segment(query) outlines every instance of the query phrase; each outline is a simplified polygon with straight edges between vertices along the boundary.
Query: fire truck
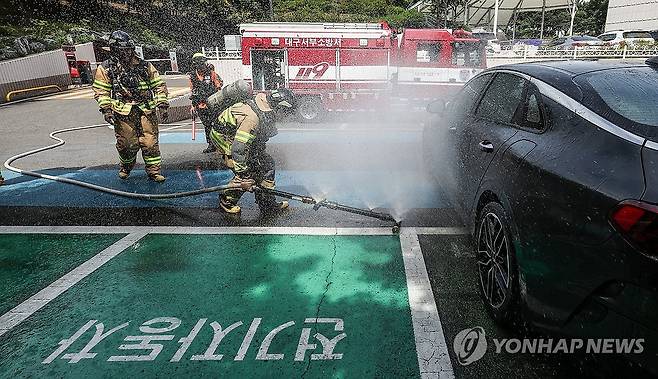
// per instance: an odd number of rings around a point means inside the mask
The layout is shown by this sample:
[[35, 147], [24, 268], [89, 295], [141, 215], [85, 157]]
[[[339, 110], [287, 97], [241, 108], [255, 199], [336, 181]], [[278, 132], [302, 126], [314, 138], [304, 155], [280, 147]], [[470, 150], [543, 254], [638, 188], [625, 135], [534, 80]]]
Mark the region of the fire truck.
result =
[[243, 72], [243, 78], [252, 85], [254, 91], [267, 91], [286, 86], [299, 96], [298, 115], [302, 121], [318, 121], [326, 111], [347, 111], [389, 109], [400, 107], [405, 110], [412, 108], [424, 108], [431, 100], [454, 93], [467, 81], [486, 67], [484, 45], [465, 31], [440, 29], [406, 29], [398, 34], [385, 23], [288, 23], [261, 22], [240, 25]]

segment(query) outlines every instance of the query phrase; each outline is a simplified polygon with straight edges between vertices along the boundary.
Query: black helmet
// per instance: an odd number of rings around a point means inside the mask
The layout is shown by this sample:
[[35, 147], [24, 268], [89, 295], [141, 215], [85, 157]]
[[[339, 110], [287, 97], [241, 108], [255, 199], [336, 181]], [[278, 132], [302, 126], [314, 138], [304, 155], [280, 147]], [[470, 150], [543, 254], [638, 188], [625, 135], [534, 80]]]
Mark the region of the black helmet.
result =
[[134, 51], [135, 47], [134, 41], [130, 38], [129, 34], [120, 30], [118, 30], [111, 33], [108, 41], [111, 54], [115, 55], [123, 51]]
[[192, 57], [192, 64], [193, 68], [197, 69], [201, 69], [205, 67], [206, 65], [207, 60], [206, 56], [202, 53], [194, 53]]
[[295, 96], [292, 91], [286, 88], [280, 88], [273, 91], [267, 95], [267, 100], [270, 105], [275, 109], [282, 109], [280, 108], [293, 109], [296, 105]]

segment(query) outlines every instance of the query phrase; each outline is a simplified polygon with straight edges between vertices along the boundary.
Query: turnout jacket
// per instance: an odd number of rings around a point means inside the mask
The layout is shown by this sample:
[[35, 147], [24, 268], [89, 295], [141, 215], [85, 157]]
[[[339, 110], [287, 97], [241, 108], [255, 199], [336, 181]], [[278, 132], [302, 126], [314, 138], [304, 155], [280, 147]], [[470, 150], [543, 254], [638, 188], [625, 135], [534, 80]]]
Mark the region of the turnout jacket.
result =
[[233, 170], [238, 174], [250, 171], [250, 161], [258, 156], [260, 152], [265, 150], [265, 144], [269, 138], [277, 134], [274, 124], [274, 113], [266, 100], [266, 96], [261, 93], [256, 95], [254, 99], [235, 104], [221, 113], [218, 119], [218, 124], [211, 132], [210, 137], [223, 154], [231, 157], [234, 166]]
[[191, 94], [190, 98], [194, 107], [198, 107], [200, 109], [205, 109], [207, 106], [206, 102], [207, 98], [222, 89], [223, 82], [220, 76], [216, 73], [213, 64], [208, 64], [207, 71], [200, 72], [196, 70], [188, 72], [189, 82], [189, 86], [191, 90]]
[[162, 104], [168, 105], [168, 92], [166, 84], [152, 64], [135, 56], [127, 67], [112, 59], [104, 61], [97, 69], [92, 87], [95, 93], [94, 97], [98, 103], [101, 111], [111, 109], [118, 114], [129, 115], [133, 106], [138, 106], [141, 111], [146, 114], [152, 113], [156, 107]]

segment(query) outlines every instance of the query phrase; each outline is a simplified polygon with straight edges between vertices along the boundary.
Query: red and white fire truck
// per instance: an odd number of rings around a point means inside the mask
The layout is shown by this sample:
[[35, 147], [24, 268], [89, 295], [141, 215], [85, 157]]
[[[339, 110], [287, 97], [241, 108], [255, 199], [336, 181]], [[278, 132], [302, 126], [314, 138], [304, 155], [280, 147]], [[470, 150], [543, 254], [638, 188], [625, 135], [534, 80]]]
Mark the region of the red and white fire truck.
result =
[[344, 111], [372, 109], [389, 109], [397, 105], [405, 107], [423, 107], [433, 99], [453, 93], [473, 76], [486, 67], [485, 46], [467, 32], [441, 29], [407, 29], [398, 34], [385, 23], [274, 23], [265, 22], [240, 25], [243, 72], [243, 78], [250, 83], [255, 91], [267, 91], [282, 87], [290, 88], [300, 97], [299, 116], [306, 121], [318, 120], [324, 111]]

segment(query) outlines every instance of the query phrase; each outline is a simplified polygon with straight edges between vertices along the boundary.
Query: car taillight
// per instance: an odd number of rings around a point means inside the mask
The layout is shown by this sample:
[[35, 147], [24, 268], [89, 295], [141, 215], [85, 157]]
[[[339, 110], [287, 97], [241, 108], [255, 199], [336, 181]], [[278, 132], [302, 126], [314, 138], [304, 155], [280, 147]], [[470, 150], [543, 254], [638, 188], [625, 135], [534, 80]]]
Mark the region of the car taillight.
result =
[[613, 211], [610, 216], [613, 226], [631, 243], [647, 253], [654, 255], [658, 255], [658, 205], [656, 205], [634, 200], [628, 200], [620, 203]]

